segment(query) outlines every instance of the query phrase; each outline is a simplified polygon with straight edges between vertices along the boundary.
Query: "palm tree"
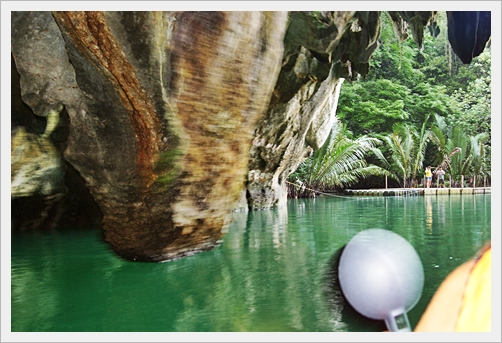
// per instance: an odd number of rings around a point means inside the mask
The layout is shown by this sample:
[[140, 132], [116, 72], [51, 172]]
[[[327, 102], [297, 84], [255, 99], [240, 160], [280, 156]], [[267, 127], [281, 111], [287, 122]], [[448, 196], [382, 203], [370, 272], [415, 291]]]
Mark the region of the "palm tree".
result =
[[391, 134], [383, 137], [390, 151], [390, 170], [398, 180], [402, 180], [402, 184], [403, 188], [410, 187], [416, 180], [418, 172], [422, 169], [425, 152], [428, 143], [431, 138], [431, 132], [425, 128], [428, 117], [426, 117], [420, 133], [410, 126], [405, 124], [396, 125]]
[[481, 133], [474, 136], [467, 136], [458, 124], [449, 129], [443, 117], [436, 115], [436, 125], [431, 128], [431, 140], [437, 148], [439, 162], [436, 168], [440, 166], [446, 170], [450, 170], [453, 180], [458, 182], [462, 176], [475, 177], [490, 175], [486, 170], [486, 147], [484, 143], [489, 139], [490, 135], [487, 133]]
[[439, 168], [440, 167], [443, 169], [451, 169], [451, 158], [454, 154], [459, 153], [463, 150], [460, 149], [462, 148], [456, 147], [451, 151], [450, 151], [436, 167], [435, 169]]
[[485, 159], [486, 151], [484, 143], [489, 137], [489, 133], [481, 133], [474, 136], [470, 136], [470, 146], [469, 157], [470, 167], [471, 174], [474, 178], [479, 180], [479, 178], [488, 175], [485, 171]]
[[[444, 118], [437, 114], [435, 114], [435, 125], [432, 126], [430, 130], [431, 133], [430, 140], [435, 146], [437, 150], [437, 154], [440, 161], [437, 166], [438, 167], [441, 165], [445, 170], [446, 165], [442, 165], [442, 164], [450, 154], [452, 152], [447, 150], [446, 143], [447, 145], [447, 139], [450, 133], [450, 128], [446, 122]], [[449, 163], [449, 159], [448, 161], [444, 163]]]
[[412, 161], [412, 180], [416, 181], [417, 177], [417, 173], [423, 169], [423, 162], [425, 157], [425, 153], [427, 145], [432, 138], [433, 134], [430, 130], [426, 129], [427, 125], [430, 116], [428, 113], [425, 118], [420, 131], [415, 137], [415, 147], [416, 145], [414, 158]]
[[379, 139], [367, 136], [362, 136], [355, 140], [348, 138], [346, 126], [336, 122], [332, 129], [328, 138], [324, 145], [300, 165], [296, 172], [290, 175], [289, 179], [291, 183], [301, 184], [300, 196], [312, 196], [316, 194], [313, 190], [321, 192], [330, 189], [349, 186], [371, 175], [381, 175], [394, 176], [385, 169], [375, 165], [368, 164], [365, 157], [369, 152], [373, 154], [383, 163], [387, 163], [380, 150], [376, 147], [382, 142]]
[[[452, 136], [452, 131], [446, 122], [444, 118], [436, 114], [435, 115], [435, 125], [431, 129], [431, 142], [436, 146], [437, 150], [438, 163], [435, 169], [440, 167], [444, 170], [451, 170], [451, 160], [452, 156], [463, 151], [459, 146], [453, 146], [456, 144], [448, 137]], [[459, 131], [454, 134], [458, 135]]]
[[451, 175], [453, 180], [456, 181], [460, 180], [462, 175], [469, 175], [470, 163], [468, 158], [469, 154], [469, 138], [463, 131], [459, 126], [454, 126], [451, 131], [446, 144], [446, 149], [452, 152], [455, 148], [459, 151], [450, 158], [450, 169]]
[[412, 152], [414, 146], [412, 134], [410, 129], [407, 126], [402, 134], [395, 132], [383, 137], [390, 149], [391, 155], [391, 168], [396, 178], [402, 180], [403, 187], [406, 187], [406, 180], [410, 177], [411, 171], [411, 161], [409, 157]]
[[451, 158], [450, 166], [453, 179], [459, 181], [462, 176], [471, 177], [481, 177], [490, 175], [489, 170], [487, 170], [486, 151], [485, 143], [490, 137], [489, 133], [480, 133], [474, 136], [467, 136], [459, 126], [455, 126], [452, 130], [451, 138], [448, 139], [447, 146], [449, 148], [455, 147], [459, 150], [457, 154]]

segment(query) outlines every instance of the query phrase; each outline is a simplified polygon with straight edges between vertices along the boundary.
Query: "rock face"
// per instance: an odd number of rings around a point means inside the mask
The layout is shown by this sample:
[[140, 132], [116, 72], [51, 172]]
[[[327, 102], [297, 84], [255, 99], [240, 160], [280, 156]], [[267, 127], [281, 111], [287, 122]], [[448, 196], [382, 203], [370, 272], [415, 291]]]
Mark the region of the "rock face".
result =
[[62, 194], [65, 192], [65, 186], [63, 180], [64, 169], [62, 159], [56, 148], [45, 134], [40, 136], [26, 131], [22, 126], [12, 132], [11, 141], [11, 196], [13, 199], [37, 194], [45, 195]]
[[224, 233], [232, 207], [243, 189], [253, 129], [270, 100], [271, 93], [279, 72], [283, 49], [282, 44], [288, 17], [286, 12], [261, 13], [257, 12], [183, 12], [179, 13], [123, 12], [17, 12], [12, 15], [12, 53], [19, 73], [23, 100], [38, 115], [42, 116], [63, 106], [69, 115], [71, 126], [64, 157], [83, 177], [89, 190], [101, 208], [106, 239], [119, 254], [131, 260], [152, 261], [169, 260], [214, 247]]
[[[30, 218], [27, 214], [23, 214], [23, 223], [20, 225], [24, 228], [37, 228], [46, 220], [52, 207], [59, 202], [66, 192], [66, 187], [64, 181], [64, 176], [65, 172], [63, 160], [60, 153], [46, 135], [50, 133], [50, 128], [44, 135], [38, 135], [33, 133], [27, 132], [25, 128], [21, 126], [13, 130], [11, 137], [11, 198], [15, 204], [35, 194], [40, 196], [35, 218]], [[16, 222], [16, 216], [12, 216], [14, 224]], [[15, 227], [16, 223], [11, 226]]]
[[[54, 140], [62, 122], [67, 123], [68, 131], [58, 151], [74, 180], [82, 180], [99, 207], [106, 239], [117, 253], [128, 259], [140, 261], [166, 261], [215, 247], [226, 230], [232, 209], [263, 209], [282, 205], [286, 201], [285, 180], [312, 151], [323, 145], [334, 121], [339, 90], [345, 79], [350, 82], [368, 73], [370, 56], [379, 45], [380, 12], [16, 12], [12, 12], [12, 47], [13, 66], [19, 73], [19, 94], [27, 107], [13, 100], [13, 127], [19, 133], [29, 115], [45, 119], [43, 132], [38, 128], [30, 133], [34, 140]], [[424, 27], [433, 26], [436, 12], [393, 12], [392, 16], [404, 37], [407, 23], [412, 23], [413, 39], [421, 39]], [[46, 180], [33, 171], [23, 179], [35, 186], [28, 195], [51, 196], [61, 193], [61, 187], [46, 188], [40, 187]]]
[[377, 46], [377, 41], [380, 31], [380, 13], [343, 12], [311, 14], [303, 12], [293, 12], [285, 40], [285, 50], [281, 72], [266, 113], [256, 129], [250, 155], [247, 188], [248, 206], [252, 209], [261, 209], [282, 206], [286, 199], [286, 179], [313, 150], [320, 148], [327, 138], [334, 122], [340, 88], [346, 77], [350, 81], [368, 73], [370, 56]]

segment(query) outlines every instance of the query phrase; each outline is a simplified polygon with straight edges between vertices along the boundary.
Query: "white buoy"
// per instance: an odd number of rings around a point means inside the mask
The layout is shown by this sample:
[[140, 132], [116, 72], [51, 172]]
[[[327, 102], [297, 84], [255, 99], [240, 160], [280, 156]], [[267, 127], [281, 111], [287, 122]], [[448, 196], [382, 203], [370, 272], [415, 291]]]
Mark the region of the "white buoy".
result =
[[407, 240], [392, 231], [380, 229], [369, 229], [360, 232], [353, 237], [344, 248], [340, 258], [339, 269], [339, 280], [342, 291], [348, 302], [361, 314], [372, 319], [384, 320], [389, 331], [412, 331], [406, 313], [413, 308], [421, 297], [424, 281], [424, 275], [422, 263], [416, 251]]

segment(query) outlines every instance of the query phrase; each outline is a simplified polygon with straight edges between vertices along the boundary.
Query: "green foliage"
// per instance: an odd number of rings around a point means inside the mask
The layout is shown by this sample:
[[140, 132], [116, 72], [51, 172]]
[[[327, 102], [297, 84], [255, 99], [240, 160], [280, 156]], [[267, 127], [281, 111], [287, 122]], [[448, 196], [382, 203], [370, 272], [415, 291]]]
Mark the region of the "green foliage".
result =
[[340, 96], [337, 110], [340, 120], [346, 123], [348, 128], [356, 137], [362, 135], [372, 133], [389, 132], [396, 123], [403, 123], [409, 118], [409, 114], [405, 109], [404, 99], [408, 98], [409, 90], [405, 87], [387, 80], [376, 80], [363, 83], [355, 83], [344, 88]]
[[490, 176], [489, 165], [486, 160], [486, 149], [484, 142], [490, 136], [486, 133], [483, 133], [473, 136], [466, 135], [459, 126], [455, 126], [452, 131], [451, 138], [448, 140], [447, 147], [450, 148], [455, 145], [461, 148], [461, 152], [451, 157], [451, 172], [453, 179], [457, 181], [461, 180], [461, 176]]
[[458, 183], [463, 176], [468, 177], [479, 177], [490, 176], [490, 164], [488, 159], [486, 142], [490, 137], [489, 133], [482, 133], [472, 136], [465, 133], [460, 125], [456, 125], [451, 128], [446, 125], [446, 121], [441, 116], [436, 116], [436, 124], [431, 130], [431, 142], [436, 146], [438, 154], [437, 154], [440, 159], [437, 165], [441, 164], [445, 170], [451, 174], [453, 181]]
[[381, 142], [378, 139], [366, 136], [362, 136], [355, 140], [353, 140], [347, 137], [347, 128], [343, 127], [337, 122], [333, 127], [331, 132], [325, 144], [310, 157], [301, 164], [295, 173], [291, 174], [289, 178], [290, 183], [299, 184], [307, 188], [302, 188], [303, 192], [300, 196], [308, 196], [313, 194], [310, 190], [323, 191], [336, 188], [342, 188], [353, 184], [371, 175], [384, 175], [393, 176], [388, 172], [379, 166], [368, 164], [365, 158], [366, 155], [372, 153], [378, 159], [385, 163], [385, 159], [377, 146]]
[[[370, 64], [370, 72], [366, 80], [361, 80], [353, 84], [345, 83], [341, 90], [337, 112], [338, 117], [344, 122], [356, 138], [366, 135], [381, 137], [387, 144], [380, 147], [383, 154], [391, 163], [390, 171], [406, 185], [421, 175], [423, 164], [437, 165], [443, 162], [457, 146], [463, 152], [452, 155], [452, 160], [455, 177], [462, 175], [489, 175], [491, 155], [491, 52], [489, 47], [468, 65], [463, 64], [452, 50], [448, 40], [445, 13], [439, 12], [440, 34], [433, 38], [427, 29], [424, 33], [424, 48], [420, 52], [413, 40], [409, 38], [401, 42], [397, 39], [388, 16], [383, 11], [380, 45], [373, 55]], [[431, 116], [435, 121], [428, 121]]]
[[452, 105], [450, 97], [446, 93], [445, 86], [432, 86], [424, 83], [416, 86], [411, 91], [409, 97], [405, 99], [407, 105], [406, 108], [410, 115], [410, 124], [420, 126], [426, 117], [432, 114], [437, 114], [443, 116], [443, 117], [450, 113]]
[[[382, 11], [382, 25], [378, 48], [373, 54], [370, 61], [370, 71], [365, 80], [344, 84], [341, 89], [337, 109], [337, 117], [346, 126], [345, 131], [337, 129], [326, 145], [303, 163], [292, 177], [292, 182], [302, 181], [316, 189], [352, 185], [368, 175], [390, 175], [404, 186], [411, 186], [423, 177], [424, 163], [435, 167], [443, 163], [451, 173], [454, 182], [458, 182], [462, 176], [489, 176], [491, 167], [491, 52], [489, 47], [468, 65], [463, 64], [452, 50], [448, 40], [446, 16], [444, 12], [439, 12], [438, 23], [441, 32], [434, 38], [428, 30], [424, 30], [423, 51], [419, 49], [411, 37], [403, 41], [398, 41], [388, 14]], [[368, 154], [363, 158], [356, 158], [358, 154], [350, 155], [351, 147], [365, 150]], [[378, 138], [386, 144], [377, 144], [373, 138]], [[361, 148], [373, 141], [371, 148]]]
[[468, 135], [475, 135], [484, 132], [490, 132], [491, 126], [491, 75], [485, 71], [489, 72], [489, 52], [485, 52], [473, 63], [476, 64], [488, 63], [487, 66], [478, 68], [481, 76], [468, 83], [466, 89], [459, 89], [453, 92], [452, 97], [454, 106], [454, 110], [449, 113], [447, 117], [450, 122], [458, 124]]
[[486, 155], [485, 150], [485, 145], [482, 143], [490, 137], [487, 133], [481, 133], [475, 136], [470, 136], [470, 151], [471, 175], [476, 176], [485, 176], [489, 174], [485, 171], [486, 167], [485, 159]]
[[446, 170], [449, 166], [450, 161], [449, 157], [453, 150], [447, 150], [447, 139], [450, 133], [450, 128], [443, 117], [442, 117], [437, 114], [434, 115], [435, 123], [430, 130], [430, 140], [436, 149], [436, 154], [435, 159], [429, 164], [436, 166], [440, 165]]
[[398, 81], [408, 87], [423, 82], [423, 74], [416, 68], [418, 49], [415, 43], [412, 39], [408, 39], [401, 43], [395, 35], [391, 20], [387, 13], [383, 12], [381, 16], [382, 27], [379, 42], [379, 48], [373, 54], [371, 59], [370, 70], [368, 77], [369, 80], [375, 80], [386, 79], [394, 82]]
[[427, 144], [431, 138], [431, 132], [426, 128], [428, 116], [423, 124], [420, 133], [413, 126], [407, 125], [396, 125], [392, 133], [382, 137], [389, 147], [390, 165], [389, 171], [393, 174], [395, 178], [400, 180], [402, 187], [411, 187], [417, 180], [417, 176], [422, 169]]

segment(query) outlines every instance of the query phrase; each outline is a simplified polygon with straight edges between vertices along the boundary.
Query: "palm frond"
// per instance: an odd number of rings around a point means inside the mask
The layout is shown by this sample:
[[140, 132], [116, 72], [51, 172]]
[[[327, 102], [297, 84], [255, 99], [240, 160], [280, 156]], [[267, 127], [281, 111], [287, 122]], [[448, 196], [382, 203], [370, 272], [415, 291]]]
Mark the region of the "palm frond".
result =
[[338, 125], [335, 125], [324, 145], [318, 150], [314, 152], [313, 156], [302, 163], [299, 167], [295, 177], [301, 174], [305, 176], [303, 182], [307, 183], [309, 187], [320, 190], [328, 188], [339, 187], [345, 187], [371, 175], [387, 175], [395, 178], [395, 176], [381, 168], [376, 166], [368, 165], [365, 157], [369, 154], [375, 154], [379, 160], [386, 161], [382, 154], [376, 147], [382, 143], [379, 139], [367, 136], [363, 136], [355, 140], [348, 138], [345, 133], [345, 130]]

